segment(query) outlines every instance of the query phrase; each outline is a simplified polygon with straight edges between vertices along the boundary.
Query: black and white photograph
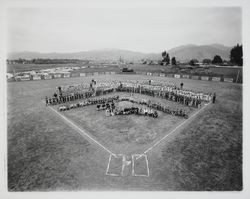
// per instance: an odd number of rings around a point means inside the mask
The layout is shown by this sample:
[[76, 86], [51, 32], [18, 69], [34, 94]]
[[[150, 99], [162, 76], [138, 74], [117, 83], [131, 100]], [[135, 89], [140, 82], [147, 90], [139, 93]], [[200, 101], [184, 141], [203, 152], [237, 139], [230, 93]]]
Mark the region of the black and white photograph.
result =
[[179, 3], [171, 5], [169, 1], [108, 1], [70, 1], [52, 1], [48, 3], [25, 1], [25, 5], [16, 1], [6, 5], [4, 16], [4, 72], [3, 79], [6, 92], [4, 101], [6, 130], [4, 140], [5, 186], [7, 193], [30, 192], [55, 192], [120, 191], [131, 192], [160, 191], [165, 193], [172, 192], [228, 192], [241, 193], [246, 187], [244, 183], [243, 137], [243, 105], [243, 85], [247, 81], [244, 77], [247, 54], [244, 35], [244, 6], [240, 4], [220, 5], [204, 3], [183, 4]]

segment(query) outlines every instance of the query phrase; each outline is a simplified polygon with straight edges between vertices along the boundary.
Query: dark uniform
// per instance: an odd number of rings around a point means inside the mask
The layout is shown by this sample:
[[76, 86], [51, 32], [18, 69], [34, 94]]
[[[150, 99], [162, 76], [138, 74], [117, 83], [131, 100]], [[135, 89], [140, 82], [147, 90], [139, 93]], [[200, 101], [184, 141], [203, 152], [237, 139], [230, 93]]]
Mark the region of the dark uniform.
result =
[[216, 93], [214, 93], [213, 96], [212, 100], [213, 102], [214, 103], [215, 103], [216, 97]]
[[183, 87], [183, 83], [180, 84], [181, 90]]

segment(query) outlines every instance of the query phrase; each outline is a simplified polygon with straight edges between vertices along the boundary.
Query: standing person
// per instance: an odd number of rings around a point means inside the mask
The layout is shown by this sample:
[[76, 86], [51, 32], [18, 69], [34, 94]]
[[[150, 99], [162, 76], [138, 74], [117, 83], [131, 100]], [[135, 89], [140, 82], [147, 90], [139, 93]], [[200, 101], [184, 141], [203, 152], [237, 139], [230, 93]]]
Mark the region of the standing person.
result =
[[48, 106], [48, 97], [46, 95], [45, 99], [46, 103], [46, 106]]
[[62, 95], [62, 91], [60, 86], [58, 87], [59, 95], [61, 96]]
[[181, 83], [180, 86], [181, 89], [183, 89], [183, 83]]
[[57, 96], [58, 96], [56, 92], [54, 94], [54, 100], [53, 101], [54, 103], [58, 103], [58, 99]]
[[89, 90], [92, 90], [93, 86], [93, 82], [91, 81], [90, 83]]
[[216, 93], [214, 92], [213, 96], [212, 100], [213, 98], [213, 103], [215, 103], [216, 97]]

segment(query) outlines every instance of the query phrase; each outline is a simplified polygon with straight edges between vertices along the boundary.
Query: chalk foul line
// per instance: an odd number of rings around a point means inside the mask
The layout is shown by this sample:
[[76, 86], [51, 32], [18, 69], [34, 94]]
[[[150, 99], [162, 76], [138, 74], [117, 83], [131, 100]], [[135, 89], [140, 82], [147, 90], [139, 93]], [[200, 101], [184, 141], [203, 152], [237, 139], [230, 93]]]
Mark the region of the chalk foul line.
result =
[[51, 110], [67, 122], [69, 126], [73, 127], [73, 129], [75, 129], [78, 133], [84, 137], [86, 137], [92, 141], [103, 149], [110, 154], [114, 155], [113, 154], [115, 153], [112, 152], [100, 143], [93, 138], [87, 133], [83, 130], [70, 120], [66, 117], [61, 114], [53, 108], [49, 106], [48, 106], [50, 109]]
[[203, 107], [193, 114], [186, 120], [174, 128], [170, 133], [166, 135], [162, 138], [159, 140], [154, 144], [142, 153], [148, 153], [150, 151], [164, 140], [172, 134], [175, 133], [176, 130], [188, 122], [200, 112], [208, 106], [210, 104], [207, 104], [203, 106]]

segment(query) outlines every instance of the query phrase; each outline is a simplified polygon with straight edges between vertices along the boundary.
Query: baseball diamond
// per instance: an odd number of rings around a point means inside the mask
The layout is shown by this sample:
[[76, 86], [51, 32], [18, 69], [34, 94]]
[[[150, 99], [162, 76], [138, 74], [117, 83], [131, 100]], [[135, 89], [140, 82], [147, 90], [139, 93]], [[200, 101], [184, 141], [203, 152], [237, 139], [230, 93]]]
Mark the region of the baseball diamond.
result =
[[[160, 104], [153, 103], [149, 100], [142, 99], [142, 100], [134, 99], [132, 96], [128, 97], [120, 97], [119, 95], [105, 98], [103, 97], [99, 98], [95, 97], [102, 94], [107, 95], [114, 92], [122, 93], [123, 92], [127, 92], [131, 94], [136, 93], [159, 97], [181, 103], [185, 104], [187, 106], [192, 106], [196, 108], [201, 107], [201, 102], [205, 102], [207, 106], [212, 99], [212, 94], [206, 94], [199, 92], [183, 90], [173, 85], [170, 86], [157, 83], [157, 85], [148, 84], [139, 84], [138, 81], [134, 84], [121, 82], [119, 84], [116, 82], [102, 82], [97, 85], [95, 80], [92, 80], [89, 87], [85, 85], [66, 86], [62, 89], [60, 86], [55, 94], [50, 98], [46, 97], [45, 102], [47, 107], [48, 106], [54, 106], [59, 104], [58, 111], [62, 112], [68, 110], [93, 105], [97, 105], [97, 111], [106, 110], [106, 116], [125, 115], [131, 114], [149, 116], [155, 118], [159, 117], [157, 112], [151, 109], [155, 109], [171, 115], [187, 118], [189, 117], [184, 110], [169, 110], [169, 108], [164, 107]], [[132, 153], [124, 149], [123, 154], [117, 155], [103, 145], [107, 144], [101, 139], [97, 142], [98, 138], [93, 137], [88, 133], [80, 128], [66, 117], [51, 107], [49, 107], [71, 126], [81, 132], [81, 135], [86, 136], [110, 154], [110, 156], [107, 168], [106, 175], [117, 176], [123, 176], [124, 167], [130, 165], [126, 160], [127, 155]], [[149, 148], [145, 150], [143, 155], [146, 159], [147, 174], [143, 175], [135, 174], [135, 169], [134, 158], [135, 154], [132, 154], [132, 176], [145, 176], [149, 177], [149, 173], [148, 162], [146, 154], [162, 141], [184, 124], [184, 120], [169, 133], [167, 130], [167, 134], [154, 143]], [[110, 163], [113, 159], [118, 157], [116, 156], [122, 157], [122, 161], [120, 162], [122, 170], [121, 170], [120, 174], [110, 172]], [[124, 108], [117, 108], [119, 102], [130, 102], [133, 104], [129, 107], [126, 103]], [[203, 107], [191, 116], [193, 117], [205, 107]], [[150, 141], [154, 141], [156, 137], [154, 134]], [[135, 107], [133, 103], [141, 105], [141, 107]], [[70, 103], [68, 102], [79, 101], [76, 103]], [[92, 86], [92, 81], [96, 85]], [[144, 90], [146, 86], [149, 90]], [[151, 108], [149, 109], [142, 106], [144, 106]], [[184, 102], [188, 100], [188, 103]], [[99, 143], [103, 141], [103, 144]]]
[[[196, 136], [196, 143], [200, 143], [202, 138], [201, 131], [207, 136], [215, 136], [215, 134], [208, 134], [211, 128], [221, 128], [219, 123], [215, 124], [212, 119], [205, 119], [214, 112], [223, 101], [224, 96], [232, 95], [228, 91], [229, 83], [202, 82], [196, 87], [196, 80], [189, 79], [185, 80], [162, 77], [156, 77], [121, 75], [112, 75], [112, 80], [108, 80], [108, 76], [82, 77], [71, 79], [58, 79], [50, 81], [50, 86], [45, 82], [41, 83], [34, 82], [10, 83], [9, 88], [12, 94], [11, 100], [24, 110], [25, 117], [19, 114], [12, 115], [19, 109], [10, 108], [12, 116], [27, 125], [23, 128], [19, 128], [19, 132], [25, 130], [26, 134], [33, 131], [28, 130], [40, 120], [39, 135], [50, 140], [46, 145], [37, 144], [37, 150], [46, 150], [45, 146], [49, 147], [56, 146], [54, 157], [63, 152], [65, 161], [71, 157], [68, 161], [77, 166], [84, 160], [84, 166], [74, 169], [69, 172], [79, 172], [78, 176], [84, 179], [84, 175], [89, 176], [96, 176], [111, 182], [113, 178], [123, 178], [131, 181], [131, 185], [141, 178], [154, 179], [160, 173], [168, 172], [175, 168], [181, 174], [190, 175], [190, 180], [196, 181], [200, 179], [195, 168], [190, 170], [178, 156], [172, 152], [174, 143], [183, 141], [191, 136]], [[58, 143], [68, 141], [67, 151], [60, 151]], [[143, 179], [144, 183], [140, 185], [140, 190], [151, 182]], [[167, 152], [170, 156], [165, 163], [161, 162]], [[18, 90], [24, 83], [26, 88], [19, 93]], [[164, 164], [168, 164], [168, 170], [161, 170]], [[214, 92], [218, 94], [215, 102], [213, 104]], [[231, 82], [230, 88], [239, 87]], [[196, 125], [202, 122], [203, 129]], [[13, 123], [8, 123], [13, 130]], [[61, 162], [62, 166], [69, 163]], [[225, 91], [220, 93], [222, 87]], [[227, 114], [219, 116], [224, 118]], [[184, 84], [181, 89], [180, 83]], [[122, 179], [118, 184], [123, 183]], [[84, 174], [88, 171], [88, 175]]]
[[[242, 143], [248, 144], [248, 136], [243, 136], [243, 85], [245, 85], [244, 72], [248, 64], [245, 55], [248, 46], [242, 42], [247, 40], [247, 9], [250, 8], [245, 1], [212, 3], [207, 1], [167, 1], [139, 0], [118, 1], [114, 0], [96, 1], [85, 0], [81, 1], [56, 0], [36, 2], [24, 0], [18, 1], [3, 1], [0, 7], [3, 11], [3, 39], [2, 62], [5, 66], [2, 74], [7, 97], [3, 99], [3, 118], [8, 122], [3, 128], [8, 139], [3, 139], [6, 153], [3, 159], [3, 184], [7, 197], [16, 196], [8, 192], [35, 192], [40, 195], [44, 192], [63, 192], [62, 196], [67, 197], [66, 192], [77, 192], [80, 197], [88, 198], [88, 191], [106, 191], [110, 199], [114, 191], [120, 197], [138, 197], [137, 192], [120, 194], [120, 191], [138, 191], [148, 192], [138, 198], [157, 197], [157, 190], [163, 198], [199, 197], [204, 195], [221, 196], [217, 191], [226, 191], [225, 196], [232, 194], [238, 198], [243, 198], [248, 194], [244, 176], [248, 173], [246, 155]], [[100, 196], [105, 198], [105, 193], [101, 192]]]

